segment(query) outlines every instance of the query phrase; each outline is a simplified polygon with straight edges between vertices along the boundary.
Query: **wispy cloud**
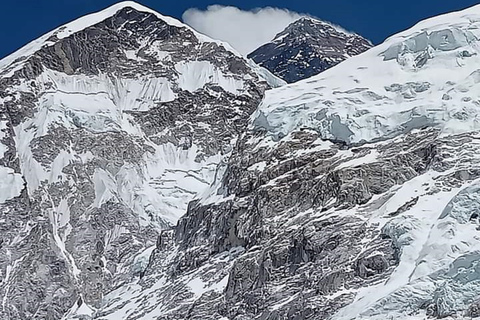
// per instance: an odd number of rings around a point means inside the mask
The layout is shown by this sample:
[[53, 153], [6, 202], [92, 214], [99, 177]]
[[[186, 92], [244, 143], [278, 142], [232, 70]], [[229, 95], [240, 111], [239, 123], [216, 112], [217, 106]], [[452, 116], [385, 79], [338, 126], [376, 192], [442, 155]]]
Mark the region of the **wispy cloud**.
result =
[[275, 35], [283, 30], [291, 23], [304, 15], [284, 9], [269, 7], [247, 11], [231, 6], [212, 5], [205, 10], [201, 10], [193, 8], [184, 12], [183, 17], [184, 22], [201, 32], [215, 39], [225, 41], [229, 43], [242, 54], [248, 54], [263, 44], [273, 39]]

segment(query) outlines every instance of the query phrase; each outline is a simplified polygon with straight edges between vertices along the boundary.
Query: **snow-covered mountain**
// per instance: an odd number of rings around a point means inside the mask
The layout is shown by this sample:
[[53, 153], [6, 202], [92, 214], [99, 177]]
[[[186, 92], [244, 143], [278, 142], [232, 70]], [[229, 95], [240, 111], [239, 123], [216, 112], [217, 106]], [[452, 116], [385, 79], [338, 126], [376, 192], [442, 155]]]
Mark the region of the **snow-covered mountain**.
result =
[[245, 131], [248, 119], [262, 99], [264, 90], [284, 83], [263, 69], [250, 63], [226, 44], [205, 37], [179, 22], [132, 2], [123, 2], [101, 12], [87, 16], [54, 30], [0, 62], [0, 229], [1, 319], [59, 319], [93, 314], [94, 310], [101, 307], [104, 295], [141, 274], [160, 233], [172, 227], [186, 211], [189, 201], [205, 192], [223, 174], [221, 164], [230, 153], [239, 135]]
[[252, 59], [258, 64], [266, 68], [279, 77], [290, 83], [305, 79], [318, 74], [330, 68], [351, 57], [359, 54], [371, 48], [372, 44], [361, 36], [347, 32], [336, 26], [311, 18], [304, 17], [298, 20], [289, 25], [285, 30], [280, 33], [270, 42], [263, 45], [247, 56]]
[[249, 128], [235, 146], [223, 178], [202, 197], [191, 203], [176, 229], [161, 235], [145, 275], [140, 282], [122, 288], [110, 294], [99, 319], [135, 318], [142, 319], [337, 319], [467, 319], [480, 317], [480, 233], [478, 195], [480, 176], [478, 102], [480, 58], [480, 5], [464, 11], [434, 18], [390, 38], [386, 42], [315, 77], [270, 91], [250, 120]]
[[480, 6], [427, 20], [315, 77], [264, 92], [283, 83], [260, 67], [251, 64], [226, 45], [204, 37], [180, 23], [128, 1], [66, 25], [32, 43], [0, 63], [0, 276], [1, 319], [116, 320], [120, 319], [191, 320], [362, 319], [464, 319], [480, 317], [480, 214], [479, 210], [480, 152], [479, 134]]

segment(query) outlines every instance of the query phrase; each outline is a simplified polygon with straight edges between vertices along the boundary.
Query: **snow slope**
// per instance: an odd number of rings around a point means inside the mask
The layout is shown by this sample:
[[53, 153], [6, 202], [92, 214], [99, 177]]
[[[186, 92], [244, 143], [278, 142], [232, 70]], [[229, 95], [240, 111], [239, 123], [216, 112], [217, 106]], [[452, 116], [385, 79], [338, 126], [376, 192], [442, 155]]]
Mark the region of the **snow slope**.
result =
[[358, 56], [348, 60], [334, 69], [296, 84], [270, 91], [256, 114], [254, 125], [268, 130], [273, 137], [280, 138], [301, 127], [313, 127], [325, 138], [352, 143], [370, 142], [390, 137], [426, 126], [434, 126], [442, 129], [444, 133], [459, 133], [479, 129], [478, 99], [480, 64], [480, 60], [478, 40], [480, 36], [478, 16], [480, 12], [480, 7], [476, 6], [464, 11], [449, 14], [424, 21], [410, 29], [390, 38], [382, 44]]

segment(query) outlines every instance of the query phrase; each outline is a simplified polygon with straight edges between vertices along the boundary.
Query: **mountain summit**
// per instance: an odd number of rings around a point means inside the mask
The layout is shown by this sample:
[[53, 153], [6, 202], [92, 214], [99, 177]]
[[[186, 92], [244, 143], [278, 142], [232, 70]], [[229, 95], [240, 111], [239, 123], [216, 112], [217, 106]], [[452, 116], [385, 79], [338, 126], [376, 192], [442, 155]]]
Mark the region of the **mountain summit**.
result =
[[313, 76], [322, 72], [353, 56], [357, 55], [371, 48], [372, 44], [367, 40], [358, 35], [346, 32], [340, 28], [324, 22], [311, 18], [304, 17], [298, 20], [289, 25], [286, 29], [277, 35], [271, 42], [263, 45], [247, 56], [260, 65], [266, 68], [279, 77], [290, 83]]

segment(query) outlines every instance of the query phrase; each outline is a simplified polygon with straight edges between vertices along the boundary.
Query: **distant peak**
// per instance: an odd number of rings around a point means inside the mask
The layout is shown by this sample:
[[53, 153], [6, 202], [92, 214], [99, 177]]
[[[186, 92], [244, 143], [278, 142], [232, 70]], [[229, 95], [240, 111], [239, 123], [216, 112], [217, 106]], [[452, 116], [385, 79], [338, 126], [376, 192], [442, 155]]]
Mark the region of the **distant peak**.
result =
[[312, 17], [306, 16], [304, 16], [293, 22], [293, 24], [298, 23], [298, 24], [303, 23], [322, 23], [324, 22], [320, 20]]
[[305, 16], [293, 22], [284, 30], [275, 36], [271, 42], [263, 45], [247, 56], [260, 65], [266, 68], [279, 77], [290, 83], [313, 76], [328, 69], [350, 57], [361, 53], [367, 50], [372, 46], [370, 42], [359, 35], [346, 31], [342, 28], [333, 24], [311, 17]]
[[112, 5], [111, 7], [117, 7], [121, 8], [130, 7], [134, 7], [138, 10], [144, 8], [142, 9], [151, 10], [149, 8], [137, 2], [133, 1], [121, 1], [117, 3]]
[[324, 29], [330, 29], [348, 35], [357, 35], [353, 32], [347, 31], [347, 30], [339, 26], [332, 23], [308, 16], [304, 16], [293, 22], [283, 31], [286, 32], [299, 29], [307, 28]]

